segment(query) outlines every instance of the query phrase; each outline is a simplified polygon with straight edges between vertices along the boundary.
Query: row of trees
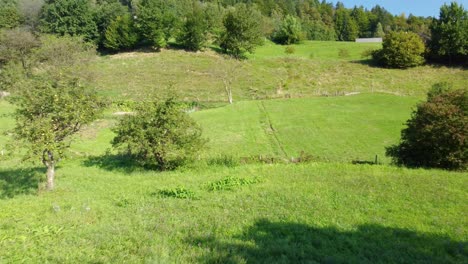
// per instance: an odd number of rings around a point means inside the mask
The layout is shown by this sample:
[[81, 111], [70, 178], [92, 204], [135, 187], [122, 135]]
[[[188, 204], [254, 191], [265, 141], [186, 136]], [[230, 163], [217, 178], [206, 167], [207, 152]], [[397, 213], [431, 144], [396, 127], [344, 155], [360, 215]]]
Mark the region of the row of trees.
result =
[[82, 35], [86, 40], [93, 41], [100, 47], [115, 50], [131, 49], [137, 45], [151, 45], [158, 49], [166, 46], [169, 40], [175, 39], [187, 49], [197, 50], [212, 42], [222, 43], [223, 38], [230, 34], [228, 26], [236, 16], [244, 22], [237, 30], [249, 36], [256, 35], [268, 37], [279, 43], [286, 44], [296, 43], [302, 39], [354, 41], [356, 37], [381, 37], [387, 32], [398, 30], [411, 31], [425, 37], [430, 35], [429, 25], [433, 19], [413, 16], [394, 16], [378, 5], [369, 10], [357, 6], [351, 9], [345, 8], [342, 3], [333, 4], [317, 0], [284, 0], [280, 1], [264, 0], [245, 1], [221, 0], [214, 1], [182, 0], [97, 0], [96, 2], [87, 0], [35, 0], [0, 0], [0, 28], [11, 28], [23, 25], [33, 30], [62, 35]]

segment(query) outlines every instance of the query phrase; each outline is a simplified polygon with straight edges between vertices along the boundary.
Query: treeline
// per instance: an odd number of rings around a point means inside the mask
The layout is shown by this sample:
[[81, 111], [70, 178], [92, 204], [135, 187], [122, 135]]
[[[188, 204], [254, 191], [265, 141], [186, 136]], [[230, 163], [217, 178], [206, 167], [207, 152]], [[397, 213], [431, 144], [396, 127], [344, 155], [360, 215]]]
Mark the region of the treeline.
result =
[[382, 7], [378, 5], [369, 10], [362, 7], [347, 8], [341, 3], [333, 4], [317, 0], [207, 0], [203, 1], [189, 0], [61, 0], [0, 0], [0, 28], [9, 28], [24, 26], [46, 33], [67, 34], [74, 35], [79, 34], [97, 43], [102, 48], [116, 49], [116, 32], [126, 35], [119, 48], [128, 48], [140, 42], [155, 42], [160, 46], [164, 46], [168, 39], [177, 38], [185, 23], [204, 23], [206, 31], [213, 37], [221, 34], [223, 19], [231, 7], [241, 4], [246, 4], [248, 8], [261, 13], [262, 34], [279, 42], [290, 42], [281, 35], [281, 28], [293, 31], [296, 39], [354, 41], [356, 37], [381, 37], [387, 32], [398, 30], [411, 31], [428, 38], [430, 34], [429, 26], [432, 19], [410, 15], [394, 16]]
[[[467, 15], [463, 7], [456, 5], [455, 9], [451, 8], [446, 15], [448, 21], [443, 21], [430, 17], [419, 17], [412, 15], [393, 15], [378, 4], [369, 10], [358, 6], [347, 8], [341, 3], [334, 4], [317, 0], [0, 0], [0, 29], [20, 27], [35, 32], [62, 35], [81, 36], [86, 40], [94, 43], [102, 50], [122, 51], [147, 46], [157, 49], [164, 48], [170, 43], [194, 51], [202, 49], [211, 44], [217, 45], [230, 55], [241, 56], [246, 52], [250, 52], [267, 37], [278, 44], [292, 44], [304, 40], [326, 40], [353, 41], [357, 38], [382, 37], [391, 32], [400, 31], [415, 33], [429, 45], [431, 49], [437, 49], [431, 39], [441, 39], [440, 31], [445, 30], [446, 24], [456, 23], [455, 27], [464, 48], [461, 52], [466, 54]], [[450, 55], [449, 62], [465, 60]], [[438, 54], [437, 58], [445, 61], [444, 54]], [[454, 42], [443, 38], [440, 42]]]

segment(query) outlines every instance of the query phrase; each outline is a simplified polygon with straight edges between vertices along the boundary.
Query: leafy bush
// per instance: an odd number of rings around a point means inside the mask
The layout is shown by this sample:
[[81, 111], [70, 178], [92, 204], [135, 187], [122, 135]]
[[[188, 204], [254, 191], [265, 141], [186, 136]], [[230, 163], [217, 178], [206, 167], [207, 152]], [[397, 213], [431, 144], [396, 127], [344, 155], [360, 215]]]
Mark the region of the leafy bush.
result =
[[117, 134], [112, 143], [114, 147], [121, 150], [123, 154], [126, 154], [141, 166], [163, 170], [168, 170], [176, 168], [192, 158], [204, 145], [206, 141], [201, 138], [201, 128], [183, 111], [183, 107], [172, 99], [159, 103], [155, 102], [149, 103], [143, 106], [137, 106], [136, 114], [125, 116], [120, 122], [114, 130]]
[[262, 15], [257, 9], [252, 6], [248, 6], [244, 4], [237, 4], [234, 9], [229, 10], [224, 18], [223, 23], [225, 30], [221, 35], [220, 40], [220, 46], [224, 51], [224, 52], [233, 56], [233, 57], [240, 58], [244, 57], [246, 52], [253, 52], [256, 46], [262, 44], [263, 40], [261, 25]]
[[186, 19], [182, 26], [180, 33], [177, 40], [185, 49], [192, 51], [197, 51], [202, 49], [206, 46], [208, 39], [208, 26], [204, 14], [203, 10], [200, 6], [195, 6], [192, 12], [188, 14]]
[[287, 15], [277, 29], [273, 32], [272, 36], [272, 40], [280, 44], [286, 44], [286, 45], [298, 43], [303, 37], [302, 27], [300, 21], [291, 15]]
[[239, 165], [239, 160], [233, 157], [234, 156], [224, 155], [220, 155], [220, 156], [213, 158], [208, 161], [208, 165], [214, 166], [218, 166], [235, 167]]
[[176, 187], [178, 188], [168, 189], [164, 189], [160, 190], [156, 193], [154, 194], [164, 197], [169, 197], [181, 199], [192, 199], [196, 197], [196, 193], [188, 189], [186, 189], [182, 187]]
[[233, 177], [230, 176], [218, 181], [213, 182], [209, 184], [208, 185], [208, 190], [211, 191], [227, 190], [231, 190], [237, 187], [254, 184], [260, 182], [260, 180], [256, 178], [254, 179], [247, 179], [243, 178]]
[[451, 169], [466, 169], [468, 165], [468, 93], [467, 89], [452, 90], [448, 90], [446, 85], [438, 84], [429, 92], [427, 102], [421, 103], [413, 113], [411, 119], [407, 121], [407, 127], [401, 133], [401, 141], [398, 145], [394, 145], [387, 148], [386, 154], [393, 158], [394, 163], [411, 167], [429, 167]]
[[286, 54], [294, 54], [296, 51], [295, 47], [291, 46], [286, 46], [285, 51]]
[[124, 16], [119, 16], [114, 20], [110, 24], [107, 28], [105, 34], [104, 46], [109, 49], [116, 51], [122, 50], [129, 49], [133, 48], [136, 44], [138, 40], [138, 35], [135, 30], [132, 19], [129, 14]]
[[424, 64], [424, 59], [423, 55], [425, 51], [425, 47], [423, 42], [417, 34], [409, 32], [390, 32], [384, 37], [383, 44], [383, 48], [374, 52], [372, 55], [374, 60], [376, 60], [381, 65], [393, 68], [408, 68]]

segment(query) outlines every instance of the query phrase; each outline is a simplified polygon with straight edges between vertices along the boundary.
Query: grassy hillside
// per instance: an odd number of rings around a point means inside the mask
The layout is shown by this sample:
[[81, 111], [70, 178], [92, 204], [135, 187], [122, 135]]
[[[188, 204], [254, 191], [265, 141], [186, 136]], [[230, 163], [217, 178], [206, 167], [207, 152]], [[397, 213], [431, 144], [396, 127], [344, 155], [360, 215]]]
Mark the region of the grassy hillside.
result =
[[350, 162], [354, 160], [366, 161], [373, 161], [376, 154], [380, 157], [381, 161], [388, 161], [384, 156], [384, 147], [397, 142], [404, 122], [409, 118], [412, 107], [419, 101], [415, 98], [378, 94], [361, 95], [338, 97], [241, 102], [230, 106], [195, 113], [194, 117], [203, 125], [205, 135], [210, 139], [208, 156], [219, 154], [232, 155], [236, 157], [245, 157], [251, 155], [262, 155], [284, 158], [297, 157], [302, 150], [311, 155], [317, 160]]
[[[361, 52], [372, 47], [379, 47], [375, 44], [334, 42], [306, 42], [294, 46], [297, 52], [292, 55], [284, 54], [284, 46], [268, 44], [257, 49], [250, 59], [240, 62], [229, 60], [212, 51], [197, 53], [191, 53], [178, 50], [165, 50], [159, 53], [133, 52], [101, 57], [93, 67], [101, 93], [120, 100], [133, 99], [145, 99], [151, 96], [167, 94], [169, 85], [174, 88], [169, 93], [177, 93], [187, 101], [227, 101], [225, 94], [223, 80], [232, 80], [234, 100], [241, 100], [263, 98], [306, 97], [321, 95], [331, 95], [355, 92], [381, 92], [405, 95], [423, 96], [434, 83], [444, 81], [452, 82], [457, 87], [462, 87], [468, 80], [468, 74], [464, 69], [429, 66], [424, 66], [406, 70], [386, 69], [373, 67], [359, 57]], [[350, 57], [340, 58], [338, 54], [340, 49], [347, 49]]]
[[[468, 259], [468, 183], [466, 173], [392, 167], [384, 156], [385, 147], [398, 142], [401, 128], [415, 106], [434, 82], [450, 80], [458, 88], [468, 80], [467, 72], [461, 69], [425, 66], [407, 70], [391, 70], [371, 67], [358, 59], [361, 52], [377, 44], [305, 42], [291, 55], [284, 54], [284, 47], [266, 44], [247, 60], [240, 63], [226, 59], [213, 52], [196, 53], [168, 50], [157, 53], [127, 53], [99, 58], [94, 67], [100, 92], [111, 100], [145, 100], [173, 93], [188, 101], [212, 102], [225, 101], [224, 81], [233, 82], [235, 104], [228, 105], [224, 103], [208, 104], [212, 107], [191, 114], [202, 127], [206, 138], [210, 140], [196, 162], [171, 172], [150, 171], [122, 164], [115, 156], [106, 154], [114, 135], [110, 128], [118, 121], [115, 105], [75, 137], [69, 157], [57, 167], [56, 190], [44, 193], [42, 185], [45, 171], [41, 165], [20, 162], [19, 156], [0, 156], [0, 263], [466, 263]], [[12, 105], [0, 99], [0, 151], [11, 137], [5, 133], [14, 126]], [[302, 152], [312, 157], [308, 162], [285, 163]], [[383, 165], [352, 165], [353, 161], [362, 162], [373, 161], [376, 154]], [[348, 48], [349, 57], [338, 57], [338, 50]], [[316, 96], [342, 94], [360, 92], [347, 96]], [[271, 158], [272, 164], [261, 163]]]

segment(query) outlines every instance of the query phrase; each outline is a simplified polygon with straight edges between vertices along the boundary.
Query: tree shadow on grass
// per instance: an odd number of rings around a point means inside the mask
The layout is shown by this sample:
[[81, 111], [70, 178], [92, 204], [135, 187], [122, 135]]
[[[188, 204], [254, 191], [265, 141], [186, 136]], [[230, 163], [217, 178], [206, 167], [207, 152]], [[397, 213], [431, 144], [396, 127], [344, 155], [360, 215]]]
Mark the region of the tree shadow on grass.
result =
[[0, 199], [12, 198], [17, 195], [26, 194], [33, 194], [37, 193], [38, 187], [42, 176], [45, 175], [45, 170], [41, 168], [25, 168], [27, 169], [4, 170], [0, 170]]
[[126, 173], [130, 173], [139, 170], [144, 169], [132, 160], [125, 155], [111, 154], [106, 154], [101, 156], [92, 156], [83, 161], [83, 165], [87, 167], [98, 167], [110, 171], [121, 171]]
[[464, 241], [453, 241], [448, 237], [414, 232], [409, 230], [385, 227], [377, 225], [362, 225], [355, 231], [341, 231], [335, 228], [321, 228], [295, 223], [271, 222], [267, 220], [259, 220], [251, 227], [247, 229], [240, 235], [234, 237], [228, 242], [211, 237], [193, 238], [187, 238], [188, 243], [204, 248], [208, 253], [200, 259], [200, 262], [211, 263], [467, 263], [468, 257], [468, 243]]
[[389, 68], [386, 68], [381, 65], [374, 60], [372, 59], [362, 59], [360, 60], [352, 60], [351, 63], [359, 64], [373, 68], [387, 69]]

